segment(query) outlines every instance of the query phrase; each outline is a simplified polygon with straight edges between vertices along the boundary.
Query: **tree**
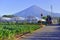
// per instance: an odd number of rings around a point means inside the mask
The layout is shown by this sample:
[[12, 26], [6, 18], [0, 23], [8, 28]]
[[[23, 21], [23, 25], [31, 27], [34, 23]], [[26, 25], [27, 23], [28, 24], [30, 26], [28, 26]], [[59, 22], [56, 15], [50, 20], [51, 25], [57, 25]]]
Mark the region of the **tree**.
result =
[[1, 17], [6, 17], [11, 18], [16, 16], [13, 15], [4, 15]]
[[44, 16], [41, 18], [45, 19], [48, 17]]

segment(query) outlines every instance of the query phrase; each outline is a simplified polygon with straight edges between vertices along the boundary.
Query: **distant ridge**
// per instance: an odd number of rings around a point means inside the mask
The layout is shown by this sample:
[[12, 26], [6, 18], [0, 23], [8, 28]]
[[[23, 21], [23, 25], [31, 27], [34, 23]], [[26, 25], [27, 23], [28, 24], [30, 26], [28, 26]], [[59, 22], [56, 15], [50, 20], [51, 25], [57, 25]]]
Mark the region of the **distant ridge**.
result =
[[[16, 13], [13, 15], [18, 16], [24, 17], [31, 16], [40, 17], [41, 12], [43, 15], [44, 16], [46, 16], [50, 14], [51, 13], [35, 5], [32, 6], [26, 9]], [[55, 14], [57, 13], [52, 13], [53, 16], [58, 17], [60, 16], [60, 14], [59, 13]]]

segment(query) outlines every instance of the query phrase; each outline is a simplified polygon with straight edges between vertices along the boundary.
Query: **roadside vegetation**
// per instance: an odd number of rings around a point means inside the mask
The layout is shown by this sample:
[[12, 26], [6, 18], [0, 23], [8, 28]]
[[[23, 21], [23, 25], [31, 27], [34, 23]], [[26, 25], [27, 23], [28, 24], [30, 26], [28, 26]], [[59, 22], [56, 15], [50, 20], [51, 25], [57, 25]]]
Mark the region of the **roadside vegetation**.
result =
[[6, 22], [7, 23], [3, 22], [5, 23], [0, 23], [0, 40], [15, 40], [15, 38], [21, 37], [23, 35], [29, 33], [31, 33], [36, 30], [40, 28], [40, 25], [36, 24], [27, 24], [23, 23], [25, 24], [14, 23], [10, 23]]

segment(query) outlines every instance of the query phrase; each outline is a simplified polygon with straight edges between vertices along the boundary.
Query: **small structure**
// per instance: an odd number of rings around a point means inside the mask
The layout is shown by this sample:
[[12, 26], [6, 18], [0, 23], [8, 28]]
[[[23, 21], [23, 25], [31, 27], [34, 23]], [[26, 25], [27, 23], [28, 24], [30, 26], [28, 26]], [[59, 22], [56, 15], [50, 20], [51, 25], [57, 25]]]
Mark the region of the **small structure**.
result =
[[59, 19], [59, 17], [53, 17], [52, 20], [53, 25], [54, 24], [58, 24], [59, 22], [60, 17]]

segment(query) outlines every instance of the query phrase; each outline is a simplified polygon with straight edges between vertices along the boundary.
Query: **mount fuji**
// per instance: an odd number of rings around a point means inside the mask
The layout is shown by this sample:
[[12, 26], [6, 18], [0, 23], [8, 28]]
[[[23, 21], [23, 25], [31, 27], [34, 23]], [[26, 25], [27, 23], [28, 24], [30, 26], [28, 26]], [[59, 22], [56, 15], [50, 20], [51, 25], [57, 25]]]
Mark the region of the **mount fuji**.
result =
[[51, 12], [45, 10], [35, 5], [32, 6], [21, 11], [14, 14], [15, 16], [24, 17], [32, 16], [39, 17], [40, 19], [42, 13], [43, 15], [43, 16], [51, 15], [51, 16], [53, 15], [55, 17], [60, 17], [60, 13], [52, 13], [52, 15], [51, 14]]

